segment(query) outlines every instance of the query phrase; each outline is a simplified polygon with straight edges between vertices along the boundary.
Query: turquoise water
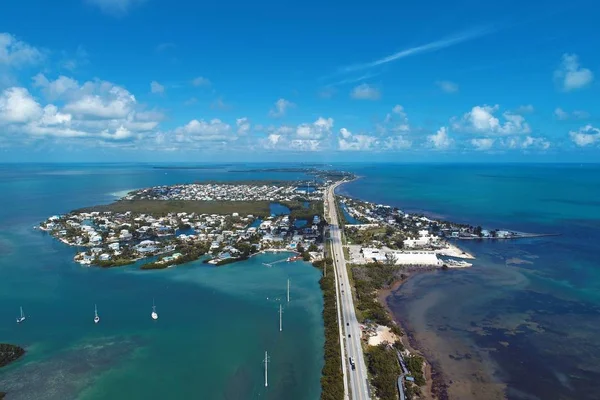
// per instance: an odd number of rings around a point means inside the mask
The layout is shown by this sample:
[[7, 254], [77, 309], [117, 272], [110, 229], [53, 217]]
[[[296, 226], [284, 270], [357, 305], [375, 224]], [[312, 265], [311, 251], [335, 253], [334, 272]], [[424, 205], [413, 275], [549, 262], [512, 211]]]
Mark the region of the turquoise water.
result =
[[490, 228], [510, 228], [528, 232], [558, 233], [562, 236], [501, 242], [471, 241], [458, 243], [478, 256], [471, 269], [422, 274], [411, 279], [388, 300], [396, 316], [408, 329], [413, 339], [433, 362], [448, 384], [447, 395], [459, 399], [506, 398], [515, 399], [600, 399], [600, 274], [600, 165], [399, 165], [349, 167], [364, 178], [341, 187], [342, 193], [415, 211]]
[[[0, 297], [0, 341], [18, 344], [26, 348], [26, 357], [0, 371], [0, 390], [9, 391], [9, 399], [146, 399], [150, 398], [259, 399], [316, 399], [320, 392], [320, 373], [323, 362], [322, 298], [318, 283], [320, 273], [306, 262], [278, 263], [269, 268], [262, 264], [286, 258], [286, 254], [259, 255], [247, 261], [218, 268], [197, 262], [162, 271], [141, 271], [133, 267], [106, 270], [82, 267], [72, 261], [75, 250], [32, 228], [41, 219], [82, 206], [112, 201], [114, 192], [153, 185], [212, 179], [292, 179], [286, 174], [229, 174], [225, 169], [203, 170], [159, 170], [144, 166], [81, 166], [0, 166]], [[269, 387], [265, 390], [263, 361], [265, 349], [270, 352]], [[20, 306], [24, 307], [28, 320], [19, 326], [14, 322]], [[97, 326], [92, 323], [94, 304], [98, 304], [101, 321]], [[154, 297], [160, 319], [152, 322], [150, 315]], [[283, 332], [279, 333], [279, 302], [283, 302]], [[285, 303], [287, 278], [291, 280], [291, 302]]]
[[287, 215], [291, 214], [289, 208], [279, 203], [270, 203], [269, 206], [270, 211], [271, 215], [279, 216], [280, 215]]

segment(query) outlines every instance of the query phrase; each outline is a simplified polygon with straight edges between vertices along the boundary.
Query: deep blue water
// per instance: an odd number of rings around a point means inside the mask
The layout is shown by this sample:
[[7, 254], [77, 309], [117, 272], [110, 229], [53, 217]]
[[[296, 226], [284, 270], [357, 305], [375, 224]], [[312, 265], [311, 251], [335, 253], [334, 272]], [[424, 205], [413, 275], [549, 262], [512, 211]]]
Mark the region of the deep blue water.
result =
[[600, 165], [380, 165], [352, 167], [363, 178], [342, 187], [340, 192], [353, 196], [443, 218], [491, 228], [506, 228], [529, 232], [558, 233], [562, 236], [497, 242], [458, 242], [477, 256], [473, 268], [419, 275], [411, 279], [388, 300], [396, 316], [412, 332], [418, 344], [451, 383], [449, 390], [452, 398], [495, 398], [498, 389], [512, 399], [600, 399], [600, 200]]
[[271, 215], [279, 216], [280, 215], [287, 215], [291, 214], [289, 208], [279, 203], [270, 203], [269, 206], [270, 211]]

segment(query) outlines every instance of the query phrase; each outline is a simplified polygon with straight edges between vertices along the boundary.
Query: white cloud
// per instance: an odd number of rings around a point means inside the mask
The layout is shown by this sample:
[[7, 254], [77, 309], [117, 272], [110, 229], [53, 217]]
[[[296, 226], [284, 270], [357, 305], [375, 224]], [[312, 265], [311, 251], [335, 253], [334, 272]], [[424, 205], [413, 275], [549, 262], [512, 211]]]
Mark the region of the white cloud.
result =
[[0, 124], [25, 123], [36, 119], [43, 115], [43, 112], [41, 107], [28, 91], [27, 89], [18, 87], [13, 87], [5, 90], [0, 95]]
[[325, 137], [330, 135], [334, 122], [333, 118], [327, 118], [319, 117], [315, 122], [311, 124], [305, 123], [299, 125], [296, 129], [296, 137], [303, 139], [321, 139]]
[[407, 139], [402, 136], [398, 135], [399, 136], [391, 136], [386, 138], [383, 144], [385, 150], [394, 150], [407, 149], [412, 146], [412, 141]]
[[376, 128], [380, 134], [385, 134], [389, 131], [394, 132], [406, 132], [410, 131], [410, 127], [408, 118], [403, 106], [401, 105], [395, 105], [392, 110], [391, 113], [387, 113], [385, 118], [383, 124], [378, 124]]
[[139, 138], [141, 133], [154, 131], [163, 116], [159, 111], [153, 110], [144, 111], [136, 102], [134, 96], [125, 89], [111, 83], [99, 80], [86, 82], [82, 85], [70, 78], [62, 76], [52, 82], [40, 74], [34, 77], [34, 86], [40, 87], [47, 98], [59, 101], [62, 107], [51, 103], [41, 106], [26, 89], [16, 87], [7, 89], [0, 94], [0, 124], [4, 125], [4, 131], [35, 136], [49, 136], [67, 138], [84, 138], [106, 140], [113, 142]]
[[343, 139], [347, 139], [351, 137], [352, 136], [351, 132], [347, 129], [345, 128], [341, 128], [340, 131], [340, 135], [341, 135]]
[[440, 89], [446, 93], [454, 93], [458, 92], [459, 88], [458, 84], [455, 83], [450, 81], [437, 81], [436, 84]]
[[588, 124], [577, 131], [570, 131], [569, 135], [571, 139], [577, 146], [581, 147], [585, 147], [596, 143], [600, 143], [600, 129], [594, 127]]
[[484, 151], [485, 150], [489, 150], [493, 145], [495, 141], [495, 139], [489, 138], [478, 138], [474, 139], [471, 139], [470, 144], [478, 150]]
[[293, 139], [289, 144], [290, 149], [300, 151], [318, 151], [322, 150], [322, 144], [320, 140], [312, 139]]
[[98, 6], [104, 13], [115, 16], [122, 16], [128, 13], [131, 8], [146, 1], [147, 0], [85, 0], [90, 4]]
[[580, 110], [576, 110], [570, 113], [566, 111], [561, 108], [556, 108], [554, 112], [555, 117], [560, 120], [575, 119], [585, 119], [590, 117], [589, 113], [585, 111]]
[[285, 99], [281, 98], [275, 102], [274, 107], [269, 112], [269, 116], [276, 118], [284, 116], [289, 108], [291, 108], [295, 106], [295, 104]]
[[50, 81], [42, 74], [40, 73], [33, 77], [33, 87], [40, 87], [44, 93], [46, 97], [53, 100], [59, 98], [66, 93], [70, 91], [76, 90], [79, 88], [79, 84], [76, 80], [62, 75], [54, 81]]
[[452, 145], [453, 141], [448, 135], [447, 128], [442, 126], [435, 134], [427, 136], [427, 140], [434, 148], [439, 149], [446, 149]]
[[366, 100], [376, 100], [380, 99], [381, 95], [380, 91], [376, 88], [368, 84], [364, 83], [357, 86], [351, 91], [350, 95], [353, 99]]
[[504, 122], [494, 115], [499, 109], [498, 105], [492, 106], [484, 105], [473, 107], [471, 111], [464, 114], [461, 119], [453, 118], [453, 129], [456, 131], [464, 131], [487, 135], [503, 135], [526, 134], [531, 132], [530, 126], [521, 115], [508, 112], [503, 113]]
[[396, 60], [426, 52], [430, 52], [443, 49], [460, 43], [480, 37], [491, 32], [491, 29], [475, 29], [473, 30], [467, 31], [451, 37], [446, 38], [419, 46], [407, 49], [401, 51], [371, 62], [361, 64], [357, 64], [345, 67], [340, 70], [342, 72], [348, 72], [376, 67]]
[[500, 145], [510, 149], [533, 149], [544, 150], [548, 149], [551, 145], [549, 141], [544, 138], [540, 137], [535, 137], [527, 136], [523, 138], [521, 137], [513, 137], [507, 138], [501, 141]]
[[156, 94], [163, 94], [165, 90], [165, 87], [156, 81], [152, 81], [150, 84], [151, 89], [151, 93]]
[[523, 105], [519, 106], [516, 110], [517, 113], [522, 114], [529, 114], [534, 112], [535, 110], [533, 105], [529, 104], [527, 105]]
[[176, 128], [173, 132], [177, 141], [182, 142], [211, 141], [226, 141], [235, 139], [233, 134], [232, 136], [232, 127], [219, 119], [215, 119], [208, 121], [194, 119], [184, 126]]
[[579, 63], [578, 56], [574, 54], [569, 54], [565, 53], [563, 55], [561, 64], [555, 72], [554, 77], [557, 82], [563, 90], [568, 91], [582, 88], [590, 84], [593, 80], [594, 76], [591, 70], [581, 67]]
[[341, 151], [382, 151], [387, 150], [391, 151], [410, 148], [412, 146], [412, 142], [399, 135], [397, 136], [390, 136], [383, 139], [372, 135], [358, 134], [354, 135], [347, 128], [341, 128], [339, 132], [338, 143], [338, 149]]
[[43, 55], [41, 51], [34, 47], [24, 42], [19, 40], [9, 33], [0, 33], [0, 65], [4, 65], [10, 67], [18, 67], [24, 65], [29, 65], [38, 63], [43, 59]]
[[211, 81], [204, 77], [200, 76], [195, 78], [192, 80], [192, 85], [195, 86], [199, 87], [200, 86], [207, 87], [211, 85]]
[[238, 135], [246, 135], [250, 130], [251, 126], [248, 118], [245, 117], [236, 119], [236, 124], [238, 129], [237, 132]]
[[554, 112], [555, 116], [560, 120], [565, 120], [569, 118], [569, 113], [565, 111], [560, 108], [556, 108]]

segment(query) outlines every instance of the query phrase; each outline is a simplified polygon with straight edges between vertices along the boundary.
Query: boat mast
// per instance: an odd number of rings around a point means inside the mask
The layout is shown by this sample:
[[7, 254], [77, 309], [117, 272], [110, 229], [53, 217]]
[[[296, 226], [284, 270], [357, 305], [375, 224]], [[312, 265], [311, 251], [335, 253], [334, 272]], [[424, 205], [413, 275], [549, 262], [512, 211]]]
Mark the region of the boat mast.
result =
[[282, 329], [282, 306], [280, 303], [279, 312], [279, 330], [281, 333]]
[[287, 283], [287, 301], [289, 304], [290, 298], [290, 281], [288, 278]]
[[266, 350], [265, 352], [265, 357], [264, 361], [265, 369], [265, 387], [268, 387], [268, 364], [269, 360], [268, 355]]

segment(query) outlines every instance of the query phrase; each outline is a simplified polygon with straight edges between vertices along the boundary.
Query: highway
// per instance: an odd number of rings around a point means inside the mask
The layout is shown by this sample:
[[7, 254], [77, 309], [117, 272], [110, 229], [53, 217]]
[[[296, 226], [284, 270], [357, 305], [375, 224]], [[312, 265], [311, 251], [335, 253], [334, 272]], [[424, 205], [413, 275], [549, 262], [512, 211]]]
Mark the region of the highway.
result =
[[[341, 238], [341, 232], [339, 227], [337, 209], [334, 192], [336, 187], [343, 183], [343, 181], [330, 186], [327, 190], [325, 201], [329, 215], [330, 233], [330, 239], [332, 246], [332, 257], [334, 261], [334, 266], [338, 288], [341, 299], [341, 311], [344, 335], [346, 354], [342, 353], [342, 357], [353, 357], [355, 361], [355, 369], [349, 368], [347, 375], [349, 379], [350, 398], [355, 399], [370, 399], [368, 385], [368, 376], [361, 343], [361, 332], [355, 312], [351, 288], [348, 276]], [[343, 361], [342, 365], [349, 365], [348, 359]]]

